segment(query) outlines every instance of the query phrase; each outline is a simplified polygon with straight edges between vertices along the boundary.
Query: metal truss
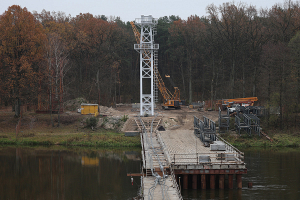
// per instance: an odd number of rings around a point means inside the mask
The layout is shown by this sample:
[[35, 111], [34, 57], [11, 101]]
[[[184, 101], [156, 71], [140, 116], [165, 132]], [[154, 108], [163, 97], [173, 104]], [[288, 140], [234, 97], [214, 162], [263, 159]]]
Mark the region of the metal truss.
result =
[[[140, 38], [140, 43], [134, 45], [134, 49], [140, 53], [140, 115], [154, 115], [155, 86], [154, 76], [155, 62], [154, 64], [156, 53], [159, 48], [159, 44], [154, 44], [154, 35], [157, 33], [155, 28], [157, 24], [157, 19], [153, 18], [151, 15], [147, 16], [142, 15], [141, 18], [137, 18], [135, 24], [140, 27], [141, 31]], [[151, 79], [150, 89], [144, 88], [143, 85], [143, 79]], [[150, 94], [145, 94], [143, 90], [150, 91]]]

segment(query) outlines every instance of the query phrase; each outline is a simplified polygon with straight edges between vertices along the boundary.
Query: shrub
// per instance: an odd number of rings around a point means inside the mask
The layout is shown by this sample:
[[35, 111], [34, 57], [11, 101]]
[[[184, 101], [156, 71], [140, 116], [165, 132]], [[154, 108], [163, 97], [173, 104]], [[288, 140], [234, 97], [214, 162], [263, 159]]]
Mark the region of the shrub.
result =
[[128, 115], [125, 115], [121, 117], [121, 121], [126, 122], [128, 119], [129, 118]]
[[86, 121], [86, 127], [92, 128], [92, 129], [96, 127], [99, 120], [98, 118], [94, 117], [89, 117], [91, 118], [87, 118]]

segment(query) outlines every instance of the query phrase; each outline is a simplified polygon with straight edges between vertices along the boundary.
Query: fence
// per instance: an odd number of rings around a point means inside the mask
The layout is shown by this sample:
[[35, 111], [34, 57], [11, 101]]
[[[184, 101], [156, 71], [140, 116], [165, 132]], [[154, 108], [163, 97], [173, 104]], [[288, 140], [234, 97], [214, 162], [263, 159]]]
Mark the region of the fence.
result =
[[225, 152], [217, 151], [219, 152], [205, 153], [184, 154], [174, 154], [172, 157], [172, 164], [175, 165], [183, 165], [194, 164], [192, 165], [206, 164], [210, 165], [212, 164], [216, 165], [227, 164], [243, 164], [244, 162], [244, 155], [239, 152]]

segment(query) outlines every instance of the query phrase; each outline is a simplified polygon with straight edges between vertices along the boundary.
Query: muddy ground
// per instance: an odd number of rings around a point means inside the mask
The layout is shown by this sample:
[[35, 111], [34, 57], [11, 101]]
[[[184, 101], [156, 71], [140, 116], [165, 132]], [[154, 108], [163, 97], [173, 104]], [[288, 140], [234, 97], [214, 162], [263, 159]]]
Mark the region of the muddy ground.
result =
[[[195, 109], [188, 108], [188, 107], [183, 105], [181, 109], [171, 109], [167, 110], [159, 109], [155, 109], [155, 113], [158, 113], [158, 117], [162, 118], [162, 122], [160, 124], [164, 126], [164, 128], [168, 130], [172, 129], [173, 130], [177, 129], [182, 130], [193, 130], [193, 128], [194, 116], [199, 117], [197, 118], [203, 119], [203, 115], [212, 120], [213, 121], [217, 122], [218, 120], [218, 114], [220, 114], [216, 111], [206, 111]], [[139, 111], [132, 111], [132, 107], [130, 106], [121, 106], [113, 109], [117, 111], [115, 114], [120, 115], [128, 115], [129, 119], [133, 118], [139, 115]], [[110, 113], [113, 114], [115, 113]]]
[[[182, 108], [177, 110], [173, 109], [167, 110], [155, 109], [155, 113], [158, 113], [158, 117], [162, 119], [160, 125], [163, 125], [165, 129], [180, 130], [193, 130], [193, 115], [203, 120], [203, 115], [216, 122], [218, 121], [218, 111], [206, 111], [188, 108], [187, 106], [183, 106]], [[100, 111], [98, 126], [108, 129], [116, 129], [120, 131], [133, 131], [130, 127], [126, 127], [121, 119], [125, 117], [129, 119], [133, 119], [140, 114], [138, 109], [133, 109], [131, 105], [123, 105], [115, 108], [102, 106], [99, 107]], [[39, 132], [46, 132], [48, 131], [53, 132], [51, 122], [49, 114], [37, 114], [32, 110], [24, 113], [21, 122], [21, 130], [24, 131], [36, 130]], [[82, 115], [77, 112], [78, 106], [68, 107], [60, 116], [60, 126], [73, 129], [84, 128], [86, 119], [92, 116], [90, 115]], [[15, 132], [16, 125], [20, 119], [14, 118], [14, 114], [9, 107], [3, 108], [0, 109], [0, 133]], [[54, 113], [53, 118], [55, 127], [58, 123], [58, 115]], [[106, 120], [105, 124], [102, 122]], [[126, 123], [130, 122], [130, 120]]]

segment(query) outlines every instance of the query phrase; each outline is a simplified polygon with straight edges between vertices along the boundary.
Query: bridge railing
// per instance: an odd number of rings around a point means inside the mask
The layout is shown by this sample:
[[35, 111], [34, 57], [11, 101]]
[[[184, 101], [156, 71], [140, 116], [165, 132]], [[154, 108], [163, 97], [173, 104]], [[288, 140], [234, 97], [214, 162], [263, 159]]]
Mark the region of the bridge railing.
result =
[[193, 164], [201, 165], [202, 164], [231, 164], [229, 165], [236, 164], [244, 164], [244, 156], [241, 156], [241, 154], [237, 152], [225, 152], [217, 151], [219, 152], [208, 153], [204, 153], [184, 154], [173, 154], [172, 157], [171, 163], [172, 165]]

